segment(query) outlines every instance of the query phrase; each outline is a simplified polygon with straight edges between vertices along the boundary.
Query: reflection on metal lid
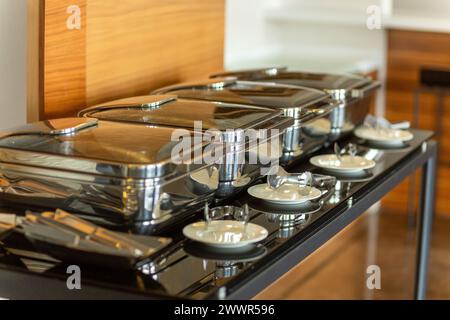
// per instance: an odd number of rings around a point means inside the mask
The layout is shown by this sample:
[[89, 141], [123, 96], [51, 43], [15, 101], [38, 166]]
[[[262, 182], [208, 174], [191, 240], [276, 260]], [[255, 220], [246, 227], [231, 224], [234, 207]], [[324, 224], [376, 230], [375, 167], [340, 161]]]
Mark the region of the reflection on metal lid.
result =
[[112, 101], [97, 105], [92, 107], [87, 110], [81, 112], [85, 112], [89, 110], [102, 110], [111, 108], [126, 107], [134, 107], [147, 108], [151, 109], [160, 107], [165, 104], [177, 101], [177, 97], [173, 95], [151, 95], [149, 96], [139, 96], [126, 98]]
[[[223, 131], [230, 129], [246, 129], [253, 128], [257, 125], [275, 117], [281, 114], [281, 111], [258, 107], [216, 102], [185, 100], [187, 99], [177, 99], [165, 104], [159, 108], [143, 108], [138, 103], [137, 105], [107, 104], [110, 107], [103, 107], [99, 108], [93, 107], [81, 112], [82, 116], [105, 120], [168, 126], [195, 129], [201, 124], [201, 130], [215, 129]], [[150, 98], [142, 97], [135, 98], [145, 102], [153, 96], [147, 96]]]
[[228, 72], [214, 75], [211, 77], [234, 77], [240, 80], [259, 81], [299, 86], [323, 90], [332, 95], [335, 99], [342, 100], [346, 98], [351, 97], [355, 94], [352, 90], [365, 90], [364, 88], [373, 84], [374, 82], [371, 78], [350, 74], [336, 74], [288, 71], [281, 69], [271, 73], [264, 71], [267, 69], [257, 69], [255, 70], [245, 70]]
[[330, 97], [327, 93], [322, 90], [289, 85], [284, 85], [268, 82], [240, 81], [236, 81], [223, 88], [213, 88], [208, 85], [208, 81], [191, 84], [182, 84], [161, 89], [156, 92], [175, 94], [181, 98], [205, 100], [210, 101], [221, 101], [227, 103], [233, 103], [266, 107], [285, 110], [297, 108], [318, 107], [327, 103]]
[[[176, 166], [172, 162], [172, 149], [180, 141], [174, 139], [174, 133], [192, 137], [194, 132], [184, 129], [176, 133], [174, 128], [155, 126], [147, 126], [101, 121], [95, 122], [98, 126], [79, 131], [75, 134], [65, 135], [12, 135], [0, 140], [0, 158], [2, 162], [59, 169], [121, 177], [138, 177], [147, 178], [166, 174]], [[197, 144], [194, 139], [190, 139], [190, 144], [193, 155], [196, 150], [203, 147], [207, 144], [202, 142]], [[36, 123], [34, 127], [42, 127], [45, 123]], [[80, 119], [90, 124], [91, 119]], [[9, 132], [17, 132], [17, 130], [10, 130]]]
[[64, 135], [74, 134], [80, 131], [91, 127], [96, 126], [98, 121], [95, 119], [69, 118], [60, 119], [48, 120], [31, 124], [19, 127], [11, 131], [5, 131], [0, 133], [0, 139], [2, 139], [14, 136], [35, 135], [47, 135], [51, 136]]

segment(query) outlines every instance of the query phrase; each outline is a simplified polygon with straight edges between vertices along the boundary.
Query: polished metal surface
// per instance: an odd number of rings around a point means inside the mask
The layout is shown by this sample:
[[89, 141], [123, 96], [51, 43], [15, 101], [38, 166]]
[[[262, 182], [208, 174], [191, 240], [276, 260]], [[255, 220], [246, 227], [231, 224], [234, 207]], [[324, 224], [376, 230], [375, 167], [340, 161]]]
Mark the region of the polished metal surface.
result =
[[379, 87], [379, 83], [373, 81], [369, 78], [359, 76], [351, 74], [342, 74], [320, 73], [302, 72], [283, 70], [268, 73], [264, 69], [258, 70], [256, 69], [222, 73], [213, 75], [212, 78], [223, 77], [234, 77], [238, 79], [256, 81], [266, 81], [275, 83], [299, 86], [323, 90], [331, 94], [335, 99], [340, 100], [351, 97], [359, 98], [365, 95], [369, 91], [373, 90]]
[[289, 115], [297, 118], [306, 113], [307, 110], [313, 112], [321, 112], [320, 108], [325, 108], [327, 104], [328, 95], [323, 91], [295, 86], [281, 85], [265, 82], [243, 81], [220, 79], [214, 79], [219, 83], [227, 83], [223, 86], [211, 86], [211, 79], [195, 83], [183, 83], [159, 89], [153, 92], [155, 94], [171, 94], [176, 95], [182, 98], [197, 99], [202, 98], [202, 100], [231, 103], [236, 103], [280, 109], [290, 113]]
[[349, 74], [338, 74], [318, 73], [289, 71], [286, 69], [267, 68], [269, 69], [261, 69], [234, 71], [213, 75], [212, 78], [230, 77], [241, 80], [273, 83], [312, 88], [327, 92], [334, 99], [341, 105], [332, 112], [329, 119], [331, 132], [330, 138], [333, 142], [350, 131], [356, 126], [362, 123], [365, 117], [369, 112], [373, 95], [377, 90], [381, 88], [381, 83], [370, 78]]
[[80, 116], [102, 120], [127, 122], [152, 125], [169, 126], [173, 127], [193, 129], [197, 127], [203, 131], [215, 129], [220, 131], [256, 128], [268, 120], [276, 117], [282, 114], [271, 109], [252, 106], [245, 106], [234, 103], [227, 103], [200, 101], [196, 101], [181, 99], [171, 95], [150, 95], [146, 96], [140, 96], [117, 101], [109, 102], [83, 110], [79, 114]]
[[[253, 178], [259, 175], [260, 163], [254, 163], [246, 164], [246, 158], [249, 145], [250, 133], [259, 130], [264, 130], [269, 133], [265, 138], [259, 137], [259, 144], [272, 139], [278, 139], [285, 128], [291, 125], [292, 119], [285, 117], [281, 117], [283, 111], [267, 108], [233, 103], [206, 101], [197, 101], [177, 98], [173, 95], [149, 95], [105, 103], [80, 112], [80, 116], [118, 122], [123, 122], [146, 125], [161, 125], [187, 129], [195, 132], [197, 138], [204, 139], [205, 137], [214, 142], [214, 147], [222, 143], [222, 150], [224, 150], [224, 159], [219, 165], [219, 187], [217, 193], [220, 197], [226, 197], [245, 185], [251, 182]], [[219, 85], [210, 84], [210, 88], [218, 88]], [[248, 182], [242, 186], [243, 180]]]
[[162, 237], [139, 236], [111, 231], [86, 221], [72, 214], [59, 209], [54, 212], [45, 212], [41, 214], [28, 212], [24, 218], [20, 219], [16, 228], [16, 232], [23, 232], [28, 239], [41, 251], [61, 260], [91, 265], [98, 265], [115, 269], [126, 268], [124, 269], [134, 268], [138, 262], [146, 260], [170, 244], [171, 239]]
[[83, 116], [83, 114], [116, 108], [138, 107], [150, 110], [159, 108], [165, 104], [178, 100], [176, 96], [167, 95], [165, 96], [161, 95], [159, 96], [138, 96], [115, 100], [106, 103], [95, 105], [84, 110], [80, 112], [80, 116]]
[[[91, 127], [68, 135], [43, 135], [35, 134], [11, 136], [0, 140], [0, 154], [2, 163], [20, 164], [45, 168], [62, 169], [68, 171], [111, 176], [116, 177], [149, 178], [160, 177], [175, 173], [171, 157], [172, 148], [180, 141], [173, 141], [174, 129], [169, 127], [145, 126], [99, 121], [95, 127]], [[204, 147], [206, 143], [195, 144], [191, 141], [191, 148], [193, 152]], [[185, 131], [187, 135], [193, 136], [193, 132]], [[15, 128], [7, 132], [16, 132]], [[139, 139], [134, 139], [130, 137], [139, 137]], [[23, 132], [19, 128], [18, 132]]]
[[237, 71], [231, 71], [218, 73], [211, 75], [211, 78], [215, 78], [230, 77], [237, 72], [237, 73], [241, 74], [244, 73], [249, 74], [253, 74], [268, 75], [275, 75], [281, 72], [285, 72], [288, 71], [288, 67], [284, 66], [278, 67], [279, 66], [274, 66], [272, 67], [262, 68], [248, 69]]
[[5, 131], [0, 133], [0, 139], [16, 136], [29, 135], [46, 135], [50, 136], [67, 135], [74, 134], [80, 131], [91, 127], [96, 126], [98, 121], [95, 119], [69, 118], [65, 118], [59, 119], [48, 120], [36, 123], [30, 124], [16, 128], [9, 132]]

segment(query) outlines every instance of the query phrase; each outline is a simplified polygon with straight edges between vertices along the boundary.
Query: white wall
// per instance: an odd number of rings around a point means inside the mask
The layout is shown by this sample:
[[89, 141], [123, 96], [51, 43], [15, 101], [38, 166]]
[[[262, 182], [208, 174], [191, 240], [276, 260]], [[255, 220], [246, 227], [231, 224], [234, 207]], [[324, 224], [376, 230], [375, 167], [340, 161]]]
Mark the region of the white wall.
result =
[[[325, 72], [359, 72], [366, 73], [376, 69], [380, 80], [386, 80], [386, 55], [387, 39], [385, 30], [391, 28], [399, 29], [450, 33], [450, 0], [242, 0], [227, 0], [225, 68], [232, 70], [277, 66], [286, 66], [292, 69]], [[367, 20], [372, 13], [368, 8], [375, 5], [381, 9], [381, 29], [367, 28]], [[384, 91], [380, 91], [377, 107], [377, 114], [383, 114]]]
[[272, 0], [226, 0], [226, 7], [225, 58], [225, 67], [233, 66], [244, 58], [249, 59], [261, 59], [265, 57], [268, 51], [277, 49], [267, 44], [271, 42], [267, 36], [266, 31], [265, 11], [267, 6], [271, 4]]
[[450, 18], [450, 1], [448, 0], [394, 0], [393, 7], [394, 15], [397, 11], [401, 14], [414, 14], [418, 16], [431, 16], [439, 18]]
[[300, 68], [304, 70], [331, 71], [367, 71], [375, 67], [383, 71], [385, 60], [386, 38], [384, 30], [369, 30], [366, 25], [369, 15], [367, 11], [370, 6], [376, 5], [380, 7], [383, 14], [381, 24], [383, 28], [407, 29], [436, 32], [450, 32], [450, 0], [277, 0], [227, 0], [225, 67], [229, 69], [252, 68], [274, 65], [286, 65], [292, 68]]
[[292, 68], [300, 68], [304, 70], [310, 70], [335, 72], [352, 71], [366, 71], [378, 66], [383, 62], [384, 34], [379, 30], [370, 30], [366, 27], [367, 13], [367, 7], [372, 4], [380, 4], [380, 0], [231, 0], [227, 0], [225, 67], [229, 69], [262, 67], [269, 64], [276, 65], [286, 65]]
[[26, 34], [27, 20], [27, 0], [0, 0], [0, 129], [23, 124], [26, 122], [26, 99], [27, 95], [26, 88], [26, 54], [27, 38]]

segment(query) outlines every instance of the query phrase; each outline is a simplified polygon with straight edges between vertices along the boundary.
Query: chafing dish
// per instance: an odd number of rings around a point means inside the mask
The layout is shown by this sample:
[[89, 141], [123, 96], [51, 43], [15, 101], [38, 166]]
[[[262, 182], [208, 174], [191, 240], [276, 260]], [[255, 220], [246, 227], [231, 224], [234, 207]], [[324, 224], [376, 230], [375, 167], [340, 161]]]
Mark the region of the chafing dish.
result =
[[154, 93], [163, 94], [174, 94], [183, 98], [246, 104], [268, 107], [283, 111], [284, 115], [294, 118], [294, 124], [284, 132], [281, 159], [283, 163], [288, 163], [322, 147], [327, 141], [331, 129], [316, 128], [312, 125], [321, 119], [326, 120], [337, 105], [333, 102], [328, 94], [323, 91], [295, 86], [281, 85], [271, 83], [240, 81], [228, 78], [201, 81], [197, 83], [184, 83], [159, 89]]
[[355, 127], [363, 122], [366, 115], [369, 113], [374, 94], [381, 86], [380, 82], [374, 81], [368, 77], [364, 77], [351, 74], [332, 74], [288, 71], [287, 68], [268, 68], [262, 69], [246, 70], [216, 74], [211, 76], [211, 78], [233, 77], [241, 80], [258, 81], [285, 84], [306, 87], [323, 90], [331, 95], [335, 100], [339, 102], [339, 107], [334, 110], [331, 114], [328, 123], [321, 121], [315, 125], [319, 127], [331, 128], [332, 133], [330, 137], [333, 141], [352, 131]]
[[149, 230], [154, 230], [194, 212], [197, 207], [212, 199], [217, 189], [217, 184], [210, 175], [203, 175], [203, 183], [193, 181], [191, 176], [203, 170], [209, 170], [215, 166], [196, 159], [207, 152], [208, 142], [194, 142], [194, 133], [188, 130], [184, 131], [189, 137], [192, 163], [176, 163], [172, 150], [180, 141], [173, 141], [174, 128], [162, 126], [147, 126], [82, 118], [69, 118], [53, 120], [31, 124], [0, 134], [0, 198], [18, 203], [46, 208], [60, 208], [83, 214], [90, 218], [111, 223], [147, 223]]
[[[224, 197], [247, 185], [256, 177], [261, 175], [260, 169], [262, 165], [269, 165], [270, 159], [255, 159], [258, 161], [248, 161], [248, 151], [255, 145], [249, 139], [250, 131], [258, 133], [258, 145], [268, 142], [278, 142], [282, 131], [291, 125], [293, 119], [283, 116], [281, 111], [265, 108], [238, 104], [181, 99], [173, 95], [151, 95], [123, 99], [104, 103], [87, 109], [80, 112], [80, 117], [95, 118], [103, 120], [136, 123], [146, 125], [163, 125], [194, 130], [198, 139], [202, 140], [202, 136], [215, 135], [215, 143], [221, 144], [225, 152], [224, 161], [219, 163], [217, 172], [209, 173], [205, 172], [206, 176], [216, 177], [219, 185], [216, 195]], [[194, 180], [198, 181], [203, 179], [201, 172], [193, 176]], [[259, 135], [262, 131], [267, 134]]]

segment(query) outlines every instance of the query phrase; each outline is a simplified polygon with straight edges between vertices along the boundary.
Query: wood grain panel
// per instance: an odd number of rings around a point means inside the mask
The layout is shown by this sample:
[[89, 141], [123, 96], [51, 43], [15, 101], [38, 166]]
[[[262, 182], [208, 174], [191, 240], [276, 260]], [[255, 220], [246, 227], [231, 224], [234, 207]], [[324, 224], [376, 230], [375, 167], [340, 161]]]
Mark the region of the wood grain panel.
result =
[[87, 62], [87, 95], [89, 103], [97, 103], [108, 99], [131, 95], [146, 94], [151, 90], [171, 83], [205, 77], [214, 70], [223, 69], [224, 1], [198, 0], [183, 1], [177, 0], [147, 0], [143, 1], [131, 0], [108, 0], [88, 1], [89, 23], [87, 38], [88, 47]]
[[[44, 106], [41, 118], [55, 118], [73, 114], [85, 105], [86, 97], [86, 0], [45, 0], [45, 7], [44, 52]], [[67, 22], [72, 14], [68, 12], [68, 8], [72, 6], [78, 6], [81, 13], [81, 24], [80, 29], [68, 29]]]
[[[435, 66], [450, 67], [450, 34], [440, 33], [431, 33], [411, 31], [388, 30], [388, 67], [386, 105], [386, 115], [391, 121], [413, 120], [413, 109], [416, 89], [420, 87], [420, 69], [425, 66]], [[450, 198], [446, 197], [450, 190], [450, 147], [450, 96], [444, 99], [444, 113], [441, 119], [443, 131], [441, 137], [437, 137], [440, 145], [437, 197], [437, 212], [441, 214], [450, 215]], [[436, 112], [437, 98], [433, 93], [427, 92], [420, 95], [420, 111], [418, 127], [424, 129], [437, 130], [438, 118]], [[404, 183], [385, 199], [385, 204], [396, 208], [405, 208], [409, 204], [406, 195], [408, 191], [408, 183]]]
[[[29, 113], [42, 119], [74, 115], [88, 104], [134, 95], [145, 94], [156, 88], [181, 81], [194, 80], [223, 69], [224, 33], [224, 0], [123, 0], [119, 1], [107, 0], [42, 0], [45, 4], [40, 22], [43, 27], [42, 37], [43, 49], [43, 58], [42, 63], [43, 75], [42, 88], [37, 90], [34, 84], [33, 89], [42, 92], [43, 101], [39, 104], [38, 99], [33, 98], [34, 105], [30, 107]], [[67, 7], [77, 5], [81, 11], [81, 29], [67, 29], [67, 19], [71, 16]]]

